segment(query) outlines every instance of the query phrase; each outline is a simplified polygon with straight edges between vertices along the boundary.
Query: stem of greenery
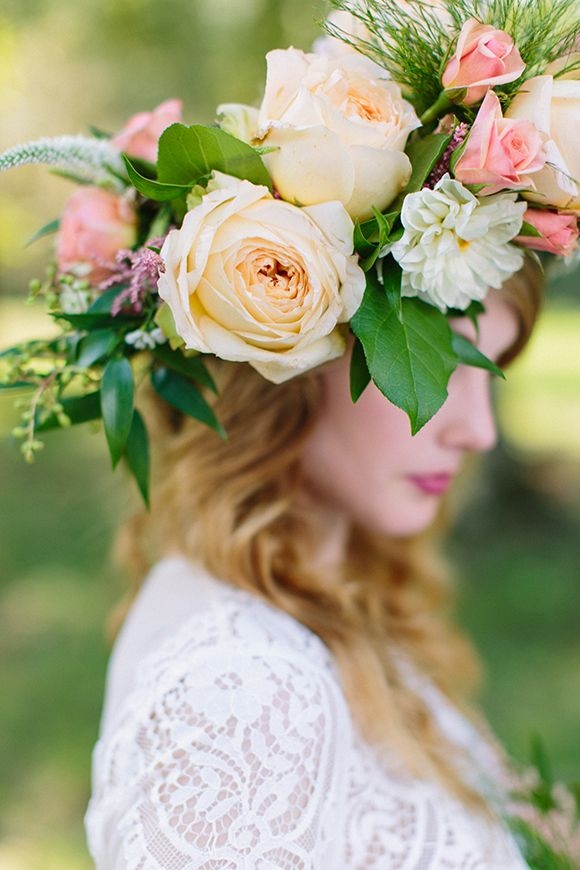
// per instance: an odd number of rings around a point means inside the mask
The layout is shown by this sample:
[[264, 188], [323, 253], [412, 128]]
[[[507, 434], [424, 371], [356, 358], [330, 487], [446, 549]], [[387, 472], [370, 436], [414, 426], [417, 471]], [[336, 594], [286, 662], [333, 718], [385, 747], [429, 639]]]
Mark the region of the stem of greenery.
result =
[[421, 124], [427, 125], [436, 120], [454, 106], [446, 91], [442, 91], [435, 102], [420, 116]]

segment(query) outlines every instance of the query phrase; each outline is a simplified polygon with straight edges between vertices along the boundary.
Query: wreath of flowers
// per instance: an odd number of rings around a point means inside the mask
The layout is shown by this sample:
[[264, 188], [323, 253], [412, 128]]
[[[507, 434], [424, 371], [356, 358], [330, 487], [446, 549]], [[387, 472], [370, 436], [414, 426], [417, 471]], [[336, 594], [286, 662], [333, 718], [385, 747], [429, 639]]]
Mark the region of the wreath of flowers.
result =
[[460, 362], [500, 373], [468, 340], [452, 332], [449, 315], [476, 318], [489, 288], [499, 288], [535, 250], [567, 258], [577, 252], [580, 205], [578, 118], [580, 95], [579, 25], [568, 0], [334, 0], [335, 10], [310, 54], [293, 48], [269, 52], [262, 105], [220, 105], [215, 126], [184, 125], [178, 99], [136, 115], [115, 136], [64, 137], [34, 141], [0, 154], [0, 170], [36, 161], [82, 184], [66, 203], [63, 215], [36, 234], [56, 233], [55, 258], [44, 281], [32, 282], [32, 296], [43, 296], [62, 332], [56, 339], [31, 341], [5, 350], [0, 358], [0, 387], [26, 389], [21, 423], [16, 429], [26, 459], [34, 458], [43, 431], [101, 418], [114, 466], [124, 458], [148, 501], [148, 441], [143, 420], [135, 406], [135, 376], [149, 375], [154, 389], [173, 406], [224, 434], [207, 394], [216, 388], [205, 365], [206, 355], [247, 363], [277, 384], [345, 353], [349, 327], [354, 335], [350, 389], [355, 402], [370, 381], [409, 416], [412, 432], [418, 431], [445, 402], [449, 377]]

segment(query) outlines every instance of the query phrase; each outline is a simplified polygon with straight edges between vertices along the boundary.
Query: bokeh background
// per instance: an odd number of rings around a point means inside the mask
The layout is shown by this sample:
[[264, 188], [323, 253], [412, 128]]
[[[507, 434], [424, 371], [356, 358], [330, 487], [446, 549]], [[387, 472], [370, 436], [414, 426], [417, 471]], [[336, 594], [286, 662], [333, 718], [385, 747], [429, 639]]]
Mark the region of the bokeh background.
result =
[[[131, 504], [130, 486], [121, 471], [111, 476], [102, 440], [89, 431], [47, 436], [45, 452], [33, 468], [26, 466], [9, 434], [17, 419], [11, 398], [0, 398], [0, 870], [82, 870], [91, 866], [84, 843], [82, 818], [89, 791], [90, 752], [96, 737], [108, 648], [104, 628], [107, 615], [123, 590], [123, 581], [108, 556], [118, 523]], [[533, 733], [542, 733], [559, 777], [580, 778], [580, 277], [570, 268], [552, 274], [549, 301], [532, 345], [497, 391], [503, 439], [474, 484], [471, 501], [461, 506], [449, 549], [460, 577], [459, 617], [476, 639], [488, 669], [482, 703], [493, 725], [514, 757], [525, 761]], [[41, 136], [86, 131], [88, 124], [113, 132], [135, 111], [151, 108], [171, 95], [184, 97], [186, 120], [211, 122], [218, 102], [259, 101], [267, 49], [293, 44], [307, 49], [319, 31], [315, 22], [325, 14], [322, 0], [42, 0], [3, 0], [0, 12], [0, 149]], [[0, 178], [0, 347], [48, 329], [40, 306], [25, 306], [28, 279], [42, 275], [51, 248], [49, 239], [25, 248], [26, 239], [40, 226], [57, 216], [72, 185], [37, 167], [18, 169]]]

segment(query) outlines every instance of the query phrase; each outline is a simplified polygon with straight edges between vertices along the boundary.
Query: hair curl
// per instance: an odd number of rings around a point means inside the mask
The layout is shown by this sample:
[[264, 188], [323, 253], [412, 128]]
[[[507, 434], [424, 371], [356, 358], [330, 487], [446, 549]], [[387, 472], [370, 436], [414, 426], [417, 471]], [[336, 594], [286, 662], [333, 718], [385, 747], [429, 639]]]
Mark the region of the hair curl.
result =
[[[257, 594], [303, 623], [323, 640], [337, 659], [347, 700], [363, 734], [375, 744], [398, 749], [411, 771], [419, 777], [436, 777], [467, 803], [479, 802], [460, 774], [456, 748], [451, 751], [425, 702], [401, 670], [401, 659], [408, 659], [419, 673], [427, 674], [456, 704], [465, 705], [480, 671], [471, 645], [448, 618], [451, 590], [448, 573], [437, 555], [436, 532], [409, 539], [386, 539], [361, 528], [352, 528], [344, 564], [331, 570], [313, 567], [320, 517], [303, 497], [304, 481], [301, 472], [301, 452], [321, 407], [321, 380], [316, 370], [277, 386], [264, 379], [248, 365], [211, 360], [212, 369], [220, 389], [214, 408], [229, 437], [224, 441], [206, 427], [180, 415], [148, 391], [141, 399], [154, 450], [154, 481], [151, 512], [138, 514], [126, 524], [119, 538], [119, 553], [140, 581], [153, 561], [165, 552], [177, 551], [204, 565], [214, 576]], [[525, 267], [499, 291], [519, 315], [519, 337], [500, 362], [505, 365], [525, 346], [539, 309], [541, 293], [539, 270], [527, 259]]]

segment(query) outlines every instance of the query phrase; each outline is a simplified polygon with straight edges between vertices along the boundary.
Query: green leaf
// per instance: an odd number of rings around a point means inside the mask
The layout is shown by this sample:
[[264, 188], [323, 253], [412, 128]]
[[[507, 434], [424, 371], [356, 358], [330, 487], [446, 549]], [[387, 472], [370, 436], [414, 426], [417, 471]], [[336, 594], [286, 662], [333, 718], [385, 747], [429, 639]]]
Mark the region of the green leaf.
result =
[[365, 249], [372, 248], [378, 245], [382, 247], [388, 240], [393, 224], [399, 215], [399, 211], [393, 211], [383, 214], [377, 210], [373, 209], [374, 216], [361, 223], [355, 223], [354, 239], [355, 249], [360, 253], [364, 253]]
[[360, 397], [366, 388], [371, 379], [370, 373], [367, 365], [362, 345], [359, 339], [355, 339], [352, 350], [350, 369], [350, 393], [353, 402], [357, 402]]
[[32, 389], [36, 386], [34, 383], [27, 381], [20, 381], [4, 382], [0, 381], [0, 391], [11, 390]]
[[55, 219], [43, 226], [30, 237], [25, 244], [25, 248], [29, 246], [39, 239], [55, 233], [60, 229], [60, 219]]
[[91, 305], [86, 312], [78, 314], [69, 314], [59, 311], [51, 312], [51, 315], [57, 319], [64, 320], [76, 328], [81, 330], [88, 329], [93, 330], [100, 327], [118, 327], [120, 323], [127, 324], [133, 321], [137, 322], [141, 319], [139, 315], [120, 314], [115, 316], [111, 315], [112, 304], [119, 294], [128, 285], [119, 285], [99, 295]]
[[471, 193], [476, 196], [488, 185], [481, 183], [483, 184], [465, 184], [464, 187]]
[[367, 273], [367, 285], [362, 304], [351, 321], [351, 327], [361, 342], [372, 379], [388, 399], [407, 413], [410, 420], [412, 433], [416, 434], [437, 411], [446, 399], [448, 381], [458, 362], [452, 347], [452, 333], [446, 317], [437, 309], [418, 300], [400, 297], [401, 270], [397, 263], [391, 260], [385, 262], [384, 275], [385, 287], [381, 286], [375, 272]]
[[78, 349], [80, 343], [83, 339], [84, 336], [79, 332], [73, 332], [66, 335], [66, 364], [72, 366], [76, 365]]
[[17, 345], [6, 348], [0, 352], [0, 358], [24, 355], [28, 357], [42, 356], [46, 353], [61, 354], [68, 348], [71, 336], [59, 336], [52, 340], [42, 340], [34, 339], [20, 343]]
[[91, 332], [80, 340], [77, 348], [76, 359], [76, 365], [86, 369], [98, 361], [110, 355], [121, 340], [121, 336], [113, 330], [109, 329], [102, 329]]
[[530, 749], [531, 762], [538, 772], [543, 782], [551, 789], [554, 783], [553, 776], [545, 744], [542, 738], [537, 734], [533, 734], [531, 738], [531, 751]]
[[115, 321], [109, 314], [103, 313], [99, 313], [91, 314], [87, 312], [80, 314], [70, 314], [56, 311], [49, 314], [54, 318], [65, 321], [77, 329], [83, 330], [88, 329], [94, 329], [99, 327], [103, 328], [114, 325]]
[[533, 870], [575, 870], [570, 858], [563, 854], [554, 850], [543, 838], [534, 827], [522, 818], [512, 817], [508, 821], [522, 855], [526, 862], [526, 866]]
[[94, 301], [87, 310], [87, 314], [110, 314], [112, 309], [112, 304], [120, 293], [127, 288], [128, 284], [123, 284], [114, 287], [100, 294]]
[[156, 358], [170, 368], [186, 377], [207, 388], [217, 395], [217, 388], [213, 379], [207, 370], [202, 358], [198, 355], [194, 356], [186, 356], [183, 351], [174, 351], [167, 345], [160, 345], [154, 348], [153, 353]]
[[218, 432], [222, 437], [226, 437], [225, 431], [214, 415], [213, 411], [209, 405], [192, 382], [176, 372], [166, 368], [157, 368], [151, 374], [151, 382], [157, 393], [166, 401], [184, 414], [198, 420]]
[[97, 127], [89, 124], [88, 129], [91, 134], [94, 138], [108, 140], [112, 138], [112, 134]]
[[543, 237], [541, 232], [534, 226], [527, 221], [523, 221], [519, 233], [519, 235], [531, 237]]
[[[61, 401], [63, 411], [69, 418], [72, 425], [80, 424], [101, 418], [101, 410], [100, 395], [99, 391], [95, 391], [82, 396], [66, 398]], [[43, 420], [38, 420], [34, 427], [39, 431], [47, 431], [61, 427], [56, 415], [52, 414]]]
[[418, 137], [409, 142], [405, 151], [412, 164], [412, 174], [406, 188], [397, 201], [401, 200], [409, 193], [420, 190], [436, 165], [443, 155], [451, 140], [451, 135], [440, 133], [434, 133], [422, 138]]
[[[159, 237], [164, 237], [170, 227], [172, 216], [171, 206], [166, 204], [161, 206], [150, 227], [147, 236], [151, 239]], [[156, 249], [149, 245], [149, 250], [153, 250], [159, 254], [160, 248]]]
[[454, 332], [452, 334], [452, 346], [460, 363], [467, 365], [484, 369], [505, 380], [505, 375], [501, 369], [492, 361], [487, 357], [464, 336]]
[[160, 183], [186, 186], [190, 188], [211, 174], [215, 170], [271, 188], [271, 180], [260, 157], [251, 146], [217, 127], [207, 127], [200, 125], [187, 126], [180, 124], [173, 124], [164, 131], [159, 139], [158, 178]]
[[126, 154], [122, 154], [130, 181], [137, 191], [147, 198], [155, 201], [164, 202], [178, 198], [188, 191], [190, 185], [163, 183], [148, 178], [139, 173]]
[[130, 363], [125, 357], [111, 359], [107, 364], [103, 372], [101, 384], [101, 410], [113, 468], [117, 465], [125, 449], [132, 423], [134, 404], [134, 380]]
[[446, 313], [448, 318], [456, 318], [467, 317], [474, 327], [478, 335], [479, 331], [478, 317], [485, 312], [485, 306], [480, 301], [472, 300], [466, 309], [460, 309], [448, 308]]
[[125, 449], [125, 459], [141, 493], [146, 506], [149, 507], [149, 471], [150, 465], [149, 442], [146, 426], [140, 413], [135, 408], [130, 430]]
[[353, 239], [355, 251], [359, 254], [361, 267], [365, 271], [369, 271], [374, 265], [382, 250], [390, 239], [392, 227], [399, 216], [399, 212], [391, 212], [384, 214], [373, 208], [374, 217], [355, 226]]

